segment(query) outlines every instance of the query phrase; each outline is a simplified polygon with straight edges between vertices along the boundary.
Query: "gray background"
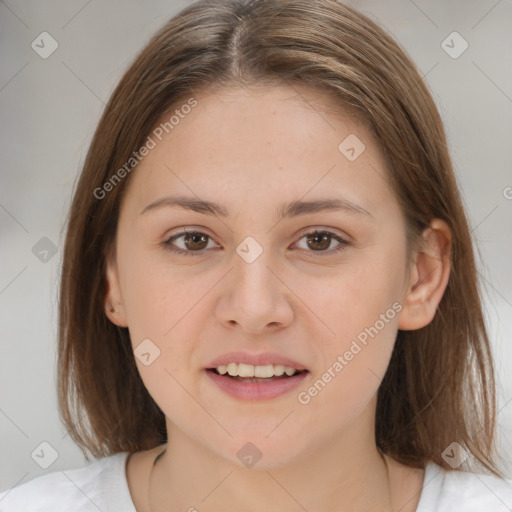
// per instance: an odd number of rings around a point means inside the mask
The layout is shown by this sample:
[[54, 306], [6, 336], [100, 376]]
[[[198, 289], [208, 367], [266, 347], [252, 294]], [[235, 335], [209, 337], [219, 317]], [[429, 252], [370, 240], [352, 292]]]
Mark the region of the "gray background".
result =
[[[79, 467], [87, 462], [58, 419], [55, 384], [57, 296], [65, 220], [75, 180], [103, 108], [125, 69], [153, 32], [188, 2], [156, 0], [148, 1], [120, 1], [78, 0], [34, 1], [10, 0], [0, 3], [0, 103], [2, 115], [0, 214], [1, 243], [0, 292], [0, 440], [0, 491], [51, 471]], [[508, 462], [501, 468], [512, 477], [512, 341], [512, 290], [511, 251], [512, 176], [509, 169], [512, 158], [512, 69], [510, 64], [512, 0], [452, 1], [355, 1], [350, 2], [389, 30], [406, 49], [426, 76], [446, 125], [451, 150], [476, 239], [480, 247], [479, 271], [484, 285], [485, 305], [499, 380], [499, 420], [501, 449]], [[46, 59], [41, 58], [30, 45], [45, 30], [58, 42], [58, 49]], [[459, 58], [451, 58], [440, 44], [455, 30], [470, 44]], [[48, 442], [59, 455], [46, 470], [36, 462], [41, 442]]]

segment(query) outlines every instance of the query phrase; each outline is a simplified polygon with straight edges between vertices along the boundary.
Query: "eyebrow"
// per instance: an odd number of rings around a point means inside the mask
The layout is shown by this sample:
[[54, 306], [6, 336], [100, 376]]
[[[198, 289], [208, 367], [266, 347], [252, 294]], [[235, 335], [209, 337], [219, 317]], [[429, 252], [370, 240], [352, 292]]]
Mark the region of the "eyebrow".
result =
[[[363, 208], [345, 199], [339, 198], [329, 198], [327, 199], [306, 201], [296, 200], [279, 206], [276, 211], [276, 215], [282, 218], [289, 218], [322, 211], [345, 211], [349, 213], [355, 213], [373, 217], [372, 214]], [[179, 207], [199, 213], [207, 215], [229, 217], [229, 212], [224, 206], [210, 201], [184, 196], [169, 196], [158, 199], [144, 207], [140, 214], [163, 207]]]

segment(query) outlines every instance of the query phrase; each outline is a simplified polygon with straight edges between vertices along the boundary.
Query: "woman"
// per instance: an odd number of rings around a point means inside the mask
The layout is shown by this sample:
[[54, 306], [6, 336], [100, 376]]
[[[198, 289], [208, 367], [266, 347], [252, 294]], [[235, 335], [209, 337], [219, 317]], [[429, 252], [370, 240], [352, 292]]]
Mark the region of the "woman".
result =
[[[411, 60], [383, 30], [354, 9], [332, 0], [196, 2], [169, 21], [154, 37], [125, 74], [108, 103], [93, 140], [71, 206], [61, 282], [59, 349], [59, 397], [62, 417], [77, 445], [101, 459], [84, 468], [43, 476], [0, 495], [0, 503], [10, 510], [22, 510], [26, 503], [41, 510], [180, 510], [359, 511], [506, 510], [512, 508], [512, 483], [499, 473], [494, 452], [495, 406], [493, 366], [480, 303], [470, 235], [451, 163], [442, 122], [431, 96]], [[471, 461], [492, 475], [468, 472]]]

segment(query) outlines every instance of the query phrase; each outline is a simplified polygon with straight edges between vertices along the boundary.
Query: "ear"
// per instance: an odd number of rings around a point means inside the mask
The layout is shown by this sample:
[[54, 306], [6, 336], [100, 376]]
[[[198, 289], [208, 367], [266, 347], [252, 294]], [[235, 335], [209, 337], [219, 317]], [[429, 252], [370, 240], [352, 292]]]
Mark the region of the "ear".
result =
[[119, 283], [119, 278], [115, 255], [111, 255], [107, 261], [105, 279], [106, 277], [107, 290], [104, 305], [106, 315], [112, 323], [120, 327], [127, 327], [128, 325], [122, 299], [122, 295]]
[[433, 219], [429, 226], [422, 234], [422, 240], [419, 246], [414, 252], [409, 282], [403, 302], [403, 307], [399, 321], [398, 328], [404, 330], [416, 330], [428, 325], [433, 319], [448, 283], [451, 265], [451, 232], [447, 223], [439, 219]]

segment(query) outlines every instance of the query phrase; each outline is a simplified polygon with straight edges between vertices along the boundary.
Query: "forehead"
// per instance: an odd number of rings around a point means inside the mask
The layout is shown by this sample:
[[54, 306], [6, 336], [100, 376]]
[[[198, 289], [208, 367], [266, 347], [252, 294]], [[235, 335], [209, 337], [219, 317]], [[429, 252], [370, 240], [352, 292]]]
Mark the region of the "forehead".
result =
[[[224, 196], [226, 204], [235, 196], [250, 198], [261, 204], [275, 197], [294, 200], [306, 194], [316, 195], [341, 190], [348, 201], [365, 195], [363, 202], [389, 201], [390, 191], [386, 178], [385, 165], [377, 146], [364, 123], [350, 112], [344, 113], [331, 95], [307, 86], [277, 85], [273, 87], [252, 86], [210, 90], [184, 100], [163, 116], [151, 136], [155, 145], [134, 170], [128, 193], [142, 207], [166, 193], [195, 195], [202, 198], [214, 194], [216, 200]], [[361, 155], [349, 159], [344, 152], [349, 144]], [[184, 108], [191, 100], [197, 102], [193, 108]]]

